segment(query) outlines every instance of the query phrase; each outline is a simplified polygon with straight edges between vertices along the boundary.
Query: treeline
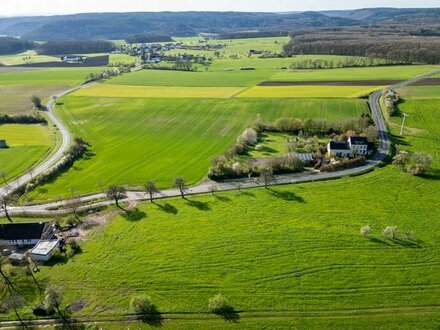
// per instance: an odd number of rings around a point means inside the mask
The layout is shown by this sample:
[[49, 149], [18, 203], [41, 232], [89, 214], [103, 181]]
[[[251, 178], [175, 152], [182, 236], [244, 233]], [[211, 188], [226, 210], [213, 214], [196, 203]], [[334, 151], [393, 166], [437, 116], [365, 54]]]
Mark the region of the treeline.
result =
[[26, 193], [32, 190], [39, 185], [51, 182], [62, 173], [70, 168], [76, 160], [84, 157], [88, 151], [89, 144], [82, 139], [77, 137], [74, 141], [74, 143], [67, 152], [62, 160], [48, 172], [40, 175], [32, 179], [26, 186]]
[[389, 65], [404, 64], [402, 62], [384, 59], [378, 59], [363, 57], [348, 57], [343, 59], [307, 59], [296, 61], [289, 68], [297, 70], [306, 69], [325, 69], [344, 68], [365, 67], [384, 66]]
[[398, 94], [394, 91], [390, 89], [388, 89], [384, 91], [383, 95], [383, 99], [385, 106], [385, 107], [389, 114], [391, 116], [396, 115], [397, 111], [396, 105], [400, 102], [400, 98]]
[[38, 54], [47, 55], [75, 54], [99, 53], [103, 53], [110, 52], [115, 50], [115, 46], [112, 42], [97, 40], [91, 40], [89, 41], [50, 41], [42, 44], [37, 47], [36, 50]]
[[141, 35], [136, 35], [128, 36], [124, 38], [125, 41], [130, 44], [137, 43], [146, 43], [165, 42], [173, 42], [173, 40], [171, 36], [164, 34], [143, 34], [145, 35], [139, 34]]
[[288, 36], [290, 34], [286, 31], [254, 31], [248, 32], [244, 31], [242, 32], [238, 32], [224, 33], [217, 35], [216, 39], [240, 39], [255, 38], [276, 37]]
[[28, 50], [34, 49], [35, 45], [34, 43], [29, 41], [17, 38], [9, 37], [0, 37], [0, 55], [4, 55], [15, 54], [24, 52]]
[[47, 125], [47, 120], [44, 118], [40, 116], [20, 115], [16, 115], [12, 116], [4, 114], [0, 114], [0, 125], [3, 124], [40, 124]]
[[283, 48], [287, 54], [326, 54], [378, 58], [405, 63], [417, 63], [436, 64], [440, 63], [440, 42], [439, 38], [433, 37], [417, 37], [413, 36], [409, 33], [398, 32], [392, 33], [392, 29], [381, 30], [381, 27], [373, 28], [368, 29], [364, 28], [350, 28], [330, 29], [303, 31], [293, 35], [291, 41]]
[[124, 65], [117, 68], [104, 70], [104, 71], [97, 73], [90, 73], [86, 78], [86, 79], [85, 83], [89, 83], [94, 81], [98, 81], [102, 80], [121, 75], [125, 73], [129, 73], [131, 70], [132, 65]]

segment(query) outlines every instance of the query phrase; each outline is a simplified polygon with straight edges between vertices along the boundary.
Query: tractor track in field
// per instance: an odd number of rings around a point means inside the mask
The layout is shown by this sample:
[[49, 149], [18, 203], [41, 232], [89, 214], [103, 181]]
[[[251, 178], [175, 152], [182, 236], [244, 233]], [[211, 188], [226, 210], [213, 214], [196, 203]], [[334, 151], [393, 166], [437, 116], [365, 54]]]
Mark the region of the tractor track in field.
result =
[[[215, 315], [211, 313], [203, 313], [183, 312], [181, 313], [161, 313], [149, 319], [142, 320], [142, 316], [129, 314], [112, 317], [106, 316], [99, 317], [95, 316], [84, 316], [80, 317], [63, 319], [59, 318], [39, 319], [23, 319], [20, 321], [0, 321], [0, 329], [21, 329], [29, 327], [33, 328], [44, 328], [62, 326], [73, 329], [81, 326], [107, 324], [122, 324], [139, 323], [143, 322], [155, 326], [160, 326], [164, 323], [171, 323], [175, 321], [192, 323], [195, 322], [206, 322], [223, 320], [220, 316]], [[309, 318], [347, 318], [363, 316], [366, 317], [391, 316], [431, 315], [436, 316], [440, 311], [440, 305], [433, 305], [431, 306], [406, 306], [379, 308], [369, 308], [330, 310], [302, 311], [254, 311], [250, 312], [242, 311], [237, 311], [230, 320], [238, 324], [243, 320], [265, 320]]]
[[[380, 98], [382, 94], [382, 89], [371, 94], [369, 101], [371, 112], [379, 132], [379, 146], [378, 151], [374, 158], [367, 161], [365, 165], [336, 172], [311, 174], [307, 173], [297, 174], [277, 175], [272, 185], [277, 185], [310, 182], [332, 179], [353, 175], [358, 175], [370, 171], [385, 160], [391, 149], [391, 143], [389, 139], [387, 124], [384, 119], [380, 105]], [[52, 111], [57, 99], [52, 97], [48, 104], [48, 115], [61, 132], [63, 137], [63, 141], [59, 150], [48, 160], [33, 171], [33, 175], [37, 175], [43, 173], [56, 164], [61, 160], [70, 143], [70, 134], [68, 129], [55, 116]], [[8, 210], [11, 215], [36, 215], [69, 213], [71, 211], [66, 205], [72, 201], [67, 200], [35, 205], [9, 207]], [[81, 202], [90, 204], [81, 207], [77, 210], [85, 210], [114, 204], [114, 201], [106, 200], [106, 193], [101, 193], [75, 198]], [[237, 189], [237, 184], [241, 184], [241, 188], [252, 188], [265, 186], [255, 178], [240, 180], [219, 182], [219, 191], [229, 191]], [[13, 182], [6, 186], [0, 187], [0, 196], [4, 195], [24, 184], [32, 179], [31, 174], [27, 173]], [[397, 84], [389, 87], [395, 89], [413, 84], [417, 84], [431, 77], [440, 73], [440, 71], [435, 71]], [[190, 188], [185, 195], [194, 195], [210, 193], [212, 185], [209, 181]], [[143, 201], [148, 199], [144, 192], [136, 191], [129, 191], [126, 198], [119, 202]], [[169, 189], [163, 191], [155, 196], [155, 199], [171, 198], [180, 196], [180, 192], [176, 189]], [[66, 95], [77, 90], [91, 85], [82, 85], [66, 91], [58, 95], [58, 97]], [[4, 216], [4, 210], [0, 210], [0, 216]]]

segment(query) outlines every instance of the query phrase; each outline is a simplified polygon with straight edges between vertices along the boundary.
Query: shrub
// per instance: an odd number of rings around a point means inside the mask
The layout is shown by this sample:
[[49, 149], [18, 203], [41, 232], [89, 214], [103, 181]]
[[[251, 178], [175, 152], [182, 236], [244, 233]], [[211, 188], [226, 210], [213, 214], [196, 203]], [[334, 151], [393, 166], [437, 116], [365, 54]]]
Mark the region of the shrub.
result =
[[365, 237], [366, 237], [370, 234], [371, 230], [371, 227], [368, 225], [361, 228], [361, 235]]
[[209, 299], [208, 304], [209, 311], [216, 314], [220, 314], [224, 313], [230, 309], [229, 303], [228, 302], [226, 298], [224, 298], [220, 293]]
[[398, 235], [397, 232], [398, 227], [396, 226], [386, 226], [388, 227], [384, 228], [383, 233], [384, 236], [389, 239], [396, 239]]
[[130, 307], [133, 312], [139, 315], [149, 315], [154, 313], [155, 312], [155, 308], [152, 302], [152, 301], [151, 297], [144, 295], [140, 296], [133, 297], [130, 303]]
[[239, 144], [246, 145], [255, 145], [257, 141], [258, 137], [258, 134], [255, 129], [251, 128], [246, 128], [242, 134], [238, 137], [237, 141]]

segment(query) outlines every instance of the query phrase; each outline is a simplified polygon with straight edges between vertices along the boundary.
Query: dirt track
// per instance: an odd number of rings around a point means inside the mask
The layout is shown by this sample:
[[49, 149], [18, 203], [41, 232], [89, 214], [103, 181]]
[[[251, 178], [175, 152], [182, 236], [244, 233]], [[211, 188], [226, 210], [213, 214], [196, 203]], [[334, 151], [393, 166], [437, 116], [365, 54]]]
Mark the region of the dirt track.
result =
[[[361, 80], [357, 81], [349, 80], [342, 80], [340, 81], [265, 81], [259, 84], [259, 86], [389, 86], [397, 84], [401, 82], [401, 80]], [[427, 79], [415, 83], [412, 85], [419, 86], [431, 86], [440, 85], [440, 78], [433, 78]]]

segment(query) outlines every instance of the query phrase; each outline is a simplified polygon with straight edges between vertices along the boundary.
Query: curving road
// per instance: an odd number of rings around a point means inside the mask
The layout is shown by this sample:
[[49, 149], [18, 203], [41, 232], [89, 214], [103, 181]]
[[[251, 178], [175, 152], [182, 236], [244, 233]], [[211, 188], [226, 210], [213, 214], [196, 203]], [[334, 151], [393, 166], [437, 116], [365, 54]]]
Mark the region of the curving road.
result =
[[[374, 158], [367, 161], [364, 165], [336, 172], [326, 173], [306, 173], [282, 175], [277, 176], [272, 184], [273, 185], [289, 184], [324, 180], [362, 173], [372, 169], [383, 161], [390, 151], [391, 144], [388, 135], [386, 123], [384, 119], [380, 105], [380, 97], [383, 91], [377, 91], [370, 95], [370, 105], [373, 117], [379, 132], [379, 146], [378, 151]], [[28, 206], [9, 207], [8, 210], [11, 215], [26, 214], [35, 214], [68, 213], [72, 210], [69, 206], [73, 200], [65, 200], [50, 203]], [[70, 140], [70, 134], [67, 128], [55, 117], [51, 111], [56, 100], [52, 98], [48, 105], [50, 118], [59, 129], [63, 137], [63, 143], [59, 150], [47, 161], [34, 170], [34, 175], [41, 174], [62, 158], [63, 154], [68, 148]], [[84, 205], [77, 210], [83, 210], [113, 204], [114, 202], [110, 200], [106, 200], [106, 195], [102, 193], [76, 198], [75, 203], [80, 202]], [[225, 182], [218, 184], [216, 190], [221, 191], [236, 190], [239, 184], [243, 188], [260, 187], [264, 185], [254, 178]], [[191, 195], [210, 193], [212, 188], [212, 183], [203, 183], [188, 190], [186, 195]], [[395, 89], [423, 80], [440, 73], [440, 70], [388, 87]], [[139, 201], [148, 199], [145, 192], [130, 191], [122, 202]], [[180, 192], [176, 189], [169, 189], [163, 191], [155, 196], [155, 199], [174, 197], [180, 196]], [[31, 179], [30, 174], [25, 174], [10, 184], [10, 186], [23, 184]], [[81, 88], [88, 87], [84, 85], [66, 91], [57, 96], [63, 96]], [[0, 187], [0, 196], [11, 190], [4, 187]], [[5, 212], [0, 209], [0, 217]]]

